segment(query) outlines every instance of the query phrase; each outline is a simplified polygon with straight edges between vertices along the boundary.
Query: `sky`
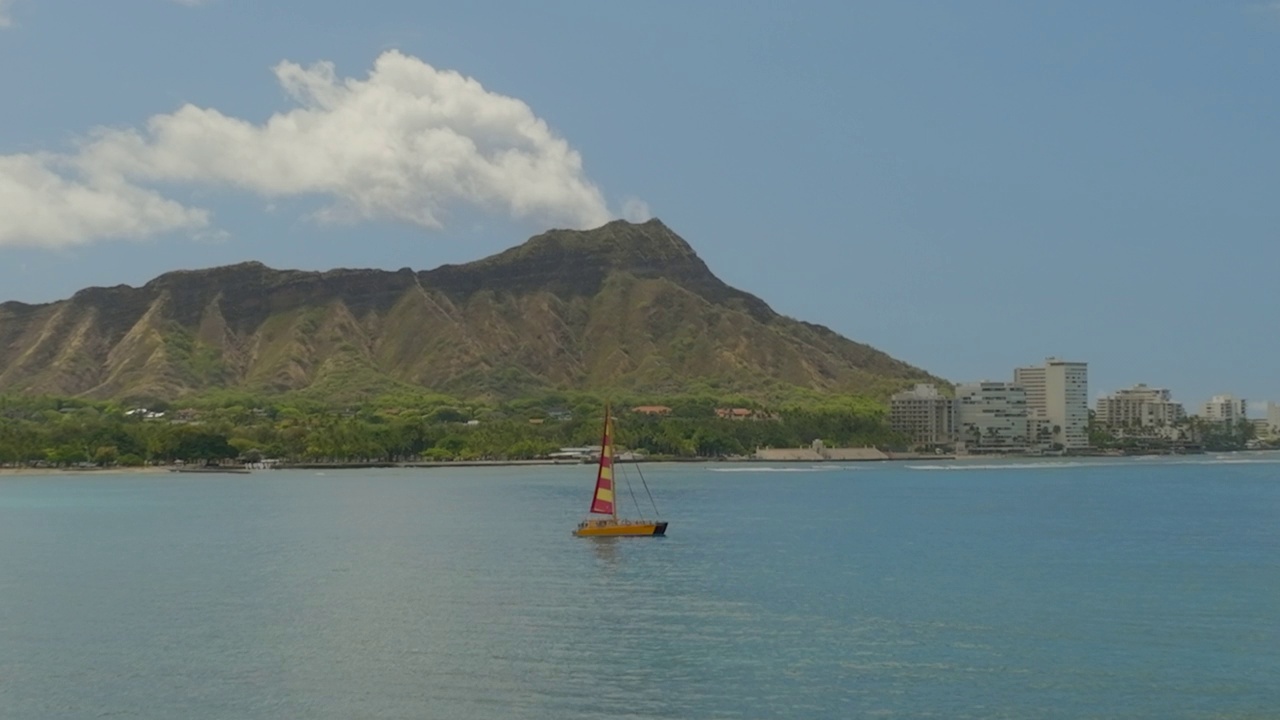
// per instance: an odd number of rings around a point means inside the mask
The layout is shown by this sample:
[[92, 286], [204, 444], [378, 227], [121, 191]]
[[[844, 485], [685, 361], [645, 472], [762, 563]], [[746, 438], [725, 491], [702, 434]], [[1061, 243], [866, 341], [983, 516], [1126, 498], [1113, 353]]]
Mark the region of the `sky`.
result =
[[614, 218], [659, 218], [689, 242], [717, 275], [790, 316], [821, 324], [955, 382], [1011, 379], [1013, 368], [1053, 356], [1089, 362], [1091, 396], [1140, 383], [1165, 387], [1192, 409], [1216, 393], [1280, 402], [1280, 340], [1275, 321], [1280, 293], [1280, 131], [1280, 3], [1188, 0], [996, 2], [678, 0], [496, 2], [271, 0], [0, 0], [0, 300], [50, 302], [92, 285], [141, 284], [166, 271], [258, 260], [277, 268], [429, 268], [486, 257], [552, 227], [592, 227]]

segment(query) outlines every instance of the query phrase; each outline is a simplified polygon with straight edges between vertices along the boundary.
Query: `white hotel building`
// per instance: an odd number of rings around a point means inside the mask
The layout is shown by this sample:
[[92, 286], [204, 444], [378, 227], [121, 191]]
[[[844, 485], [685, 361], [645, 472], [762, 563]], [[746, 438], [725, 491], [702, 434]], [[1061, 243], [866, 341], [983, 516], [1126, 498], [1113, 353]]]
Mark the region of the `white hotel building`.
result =
[[1066, 450], [1089, 448], [1088, 433], [1089, 410], [1088, 405], [1087, 363], [1067, 361], [1049, 357], [1043, 365], [1014, 368], [1014, 383], [1025, 388], [1028, 419], [1033, 432], [1040, 427], [1047, 428], [1051, 442], [1059, 444]]
[[1131, 388], [1118, 391], [1098, 399], [1096, 407], [1096, 419], [1099, 424], [1112, 429], [1151, 428], [1168, 428], [1184, 420], [1186, 413], [1181, 403], [1173, 402], [1169, 389], [1150, 387], [1144, 384], [1138, 384]]
[[1226, 424], [1233, 424], [1239, 420], [1246, 419], [1247, 404], [1245, 399], [1238, 399], [1229, 394], [1213, 396], [1203, 407], [1202, 416], [1207, 422]]
[[1267, 430], [1267, 434], [1280, 434], [1280, 404], [1273, 402], [1265, 402], [1262, 409]]

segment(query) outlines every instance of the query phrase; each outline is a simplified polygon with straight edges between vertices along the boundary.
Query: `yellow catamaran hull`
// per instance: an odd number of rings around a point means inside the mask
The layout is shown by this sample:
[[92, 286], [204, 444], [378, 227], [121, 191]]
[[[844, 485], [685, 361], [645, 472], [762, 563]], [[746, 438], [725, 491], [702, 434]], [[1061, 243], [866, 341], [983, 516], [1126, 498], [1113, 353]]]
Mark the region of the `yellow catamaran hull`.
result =
[[592, 520], [581, 523], [572, 533], [577, 536], [661, 536], [665, 534], [668, 522], [662, 521], [651, 522], [647, 521], [607, 520]]

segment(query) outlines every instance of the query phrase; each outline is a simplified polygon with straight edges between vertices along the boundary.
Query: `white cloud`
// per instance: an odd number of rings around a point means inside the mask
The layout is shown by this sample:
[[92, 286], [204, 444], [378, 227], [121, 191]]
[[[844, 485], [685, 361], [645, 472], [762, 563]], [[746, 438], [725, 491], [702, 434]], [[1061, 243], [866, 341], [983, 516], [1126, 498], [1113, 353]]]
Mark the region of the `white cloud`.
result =
[[129, 183], [118, 175], [101, 174], [70, 180], [54, 170], [60, 161], [57, 157], [37, 155], [0, 156], [0, 245], [35, 245], [55, 247], [82, 244], [97, 239], [142, 237], [161, 232], [202, 229], [208, 225], [208, 215], [204, 210], [186, 208], [151, 191]]
[[[296, 107], [257, 124], [191, 105], [149, 119], [144, 129], [97, 129], [71, 155], [0, 155], [0, 186], [12, 189], [0, 194], [0, 244], [63, 244], [112, 237], [135, 237], [181, 229], [202, 229], [208, 224], [207, 212], [183, 207], [147, 188], [157, 183], [207, 185], [251, 192], [265, 199], [307, 195], [329, 197], [333, 203], [320, 214], [327, 220], [394, 219], [432, 228], [443, 227], [451, 207], [464, 205], [513, 217], [573, 227], [594, 227], [612, 218], [600, 192], [584, 175], [581, 157], [521, 100], [486, 91], [476, 80], [437, 68], [392, 50], [381, 55], [366, 79], [339, 78], [330, 62], [306, 67], [283, 61], [273, 71]], [[629, 201], [623, 213], [649, 212], [640, 201]], [[39, 198], [58, 203], [57, 214], [31, 202]]]
[[652, 214], [647, 203], [637, 198], [632, 197], [625, 200], [622, 206], [622, 218], [630, 222], [638, 223], [647, 221], [652, 218]]

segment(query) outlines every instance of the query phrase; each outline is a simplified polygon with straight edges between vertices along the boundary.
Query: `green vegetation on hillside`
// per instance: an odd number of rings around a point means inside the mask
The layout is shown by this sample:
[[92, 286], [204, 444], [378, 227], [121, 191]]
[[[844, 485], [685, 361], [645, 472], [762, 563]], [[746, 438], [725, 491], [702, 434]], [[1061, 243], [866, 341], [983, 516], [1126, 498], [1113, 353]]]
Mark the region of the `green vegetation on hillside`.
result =
[[492, 403], [569, 389], [605, 394], [620, 389], [647, 396], [700, 394], [748, 396], [773, 405], [783, 405], [794, 393], [859, 395], [883, 399], [916, 382], [946, 383], [915, 367], [821, 327], [779, 315], [762, 300], [721, 282], [686, 242], [656, 219], [639, 225], [618, 220], [591, 231], [553, 230], [488, 259], [426, 271], [337, 270], [328, 272], [276, 271], [256, 263], [164, 274], [141, 287], [88, 288], [67, 300], [46, 304], [0, 303], [0, 393], [116, 400], [142, 396], [202, 398], [211, 392], [233, 390], [264, 396], [295, 392], [326, 402], [365, 405], [382, 394], [431, 391]]
[[[323, 403], [310, 394], [270, 397], [224, 392], [171, 403], [158, 400], [134, 404], [46, 397], [0, 396], [0, 466], [144, 465], [149, 463], [281, 460], [288, 462], [407, 462], [423, 460], [528, 459], [544, 457], [566, 446], [587, 446], [599, 443], [604, 399], [589, 393], [558, 393], [492, 404], [461, 401], [445, 395], [417, 393], [390, 394], [355, 406]], [[613, 396], [619, 447], [644, 451], [653, 457], [706, 458], [749, 454], [759, 447], [802, 447], [819, 438], [829, 447], [851, 446], [904, 447], [903, 439], [888, 430], [884, 406], [877, 401], [847, 396], [804, 398], [767, 408], [743, 398], [690, 395], [662, 398]], [[726, 419], [716, 413], [725, 407], [750, 409], [753, 419]], [[648, 415], [631, 410], [638, 405], [664, 405], [671, 409], [668, 415]]]

